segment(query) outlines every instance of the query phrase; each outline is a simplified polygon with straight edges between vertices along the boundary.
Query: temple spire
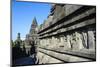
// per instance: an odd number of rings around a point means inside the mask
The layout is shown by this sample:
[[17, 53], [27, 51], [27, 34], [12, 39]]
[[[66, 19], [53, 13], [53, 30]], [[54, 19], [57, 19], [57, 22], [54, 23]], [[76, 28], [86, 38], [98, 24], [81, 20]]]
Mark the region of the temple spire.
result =
[[35, 16], [32, 22], [32, 26], [33, 24], [36, 28], [37, 24], [37, 21]]
[[20, 40], [20, 33], [17, 34], [17, 39]]
[[37, 22], [36, 18], [35, 16], [32, 22], [30, 32], [31, 34], [35, 34], [36, 33], [36, 29], [38, 25]]

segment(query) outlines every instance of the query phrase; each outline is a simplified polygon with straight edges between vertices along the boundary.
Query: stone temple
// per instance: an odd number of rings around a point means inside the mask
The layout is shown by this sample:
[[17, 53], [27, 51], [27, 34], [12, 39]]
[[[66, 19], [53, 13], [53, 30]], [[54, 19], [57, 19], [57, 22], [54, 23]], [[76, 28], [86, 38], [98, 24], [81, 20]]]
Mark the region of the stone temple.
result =
[[52, 4], [52, 6], [50, 14], [49, 14], [47, 19], [44, 22], [38, 29], [39, 29], [37, 34], [38, 34], [39, 43], [37, 45], [37, 57], [39, 61], [39, 64], [45, 64], [54, 63], [75, 62], [88, 61], [92, 61], [96, 60], [96, 28], [96, 7], [94, 6], [90, 6], [74, 5], [57, 4]]
[[26, 52], [30, 54], [29, 51], [30, 53], [30, 48], [32, 47], [31, 43], [32, 45], [34, 41], [34, 45], [38, 44], [37, 43], [37, 39], [38, 41], [37, 36], [37, 31], [38, 31], [37, 27], [38, 27], [36, 18], [34, 18], [32, 22], [31, 27], [29, 32], [30, 33], [26, 35], [25, 43], [26, 51]]
[[43, 64], [60, 63], [78, 62], [85, 61], [95, 61], [96, 59], [96, 7], [94, 6], [76, 5], [57, 4], [52, 4], [52, 7], [48, 16], [46, 20], [45, 19], [42, 25], [41, 23], [40, 27], [37, 23], [37, 22], [36, 18], [34, 18], [30, 29], [29, 34], [26, 35], [25, 44], [26, 52], [31, 55], [30, 51], [29, 53], [31, 47], [32, 47], [31, 45], [34, 41], [34, 49], [36, 53], [36, 55], [35, 55], [37, 59], [38, 64]]

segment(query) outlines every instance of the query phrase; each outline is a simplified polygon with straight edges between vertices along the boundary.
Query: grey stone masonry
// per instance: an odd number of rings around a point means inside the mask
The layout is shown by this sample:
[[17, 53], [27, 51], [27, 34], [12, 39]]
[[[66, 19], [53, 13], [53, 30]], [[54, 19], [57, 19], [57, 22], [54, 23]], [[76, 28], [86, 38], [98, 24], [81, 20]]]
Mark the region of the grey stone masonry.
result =
[[75, 5], [55, 4], [52, 4], [52, 7], [49, 15], [48, 16], [48, 17], [44, 22], [38, 29], [38, 33], [37, 31], [38, 37], [38, 41], [39, 43], [37, 45], [37, 56], [39, 60], [39, 64], [43, 64], [56, 63], [72, 62], [89, 61], [95, 61], [96, 59], [96, 7], [94, 6]]

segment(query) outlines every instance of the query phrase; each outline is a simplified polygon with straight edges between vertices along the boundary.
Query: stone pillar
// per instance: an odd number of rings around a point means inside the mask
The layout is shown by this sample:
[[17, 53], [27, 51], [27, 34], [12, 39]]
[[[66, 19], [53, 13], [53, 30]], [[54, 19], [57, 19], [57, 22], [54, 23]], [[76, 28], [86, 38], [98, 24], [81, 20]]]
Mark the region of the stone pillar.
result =
[[49, 44], [49, 38], [47, 38], [46, 41], [46, 45], [48, 48]]
[[70, 37], [70, 35], [66, 35], [65, 37], [64, 44], [64, 50], [68, 50], [71, 49]]
[[82, 41], [82, 37], [80, 33], [76, 32], [76, 43], [79, 47], [79, 49], [83, 49], [84, 47]]
[[55, 46], [56, 49], [59, 48], [60, 41], [60, 37], [58, 35], [56, 38], [56, 46], [55, 44], [56, 48]]
[[51, 41], [50, 49], [51, 48], [53, 48], [55, 44], [54, 37], [55, 36], [52, 36]]
[[88, 33], [88, 48], [91, 49], [95, 50], [95, 40], [93, 30], [89, 29], [87, 33]]
[[72, 49], [75, 50], [79, 50], [85, 48], [83, 46], [81, 34], [77, 32], [73, 33], [72, 39], [73, 38], [71, 42], [73, 43], [71, 43], [72, 45]]
[[83, 42], [82, 40], [84, 48], [88, 48], [87, 39], [87, 32], [82, 32], [82, 38]]

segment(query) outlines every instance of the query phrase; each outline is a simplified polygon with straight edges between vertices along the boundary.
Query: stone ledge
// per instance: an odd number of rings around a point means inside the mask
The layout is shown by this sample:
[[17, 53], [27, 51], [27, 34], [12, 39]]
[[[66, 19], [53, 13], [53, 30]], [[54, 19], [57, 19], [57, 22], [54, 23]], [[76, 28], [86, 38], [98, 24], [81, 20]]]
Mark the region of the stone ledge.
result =
[[47, 55], [52, 57], [53, 58], [57, 59], [64, 62], [78, 62], [87, 61], [91, 61], [93, 60], [81, 57], [71, 55], [62, 53], [60, 53], [53, 51], [43, 49], [39, 48], [38, 47], [39, 52], [41, 52]]
[[39, 48], [49, 51], [57, 52], [58, 53], [65, 54], [73, 56], [85, 58], [93, 60], [96, 60], [96, 54], [94, 53], [97, 53], [93, 50], [84, 49], [79, 51], [68, 50], [64, 51], [66, 50], [57, 49], [53, 49], [40, 47]]
[[63, 26], [67, 25], [68, 27], [68, 24], [73, 23], [76, 21], [80, 20], [81, 19], [85, 19], [83, 18], [87, 16], [88, 19], [90, 14], [91, 17], [91, 14], [95, 13], [95, 8], [91, 9], [79, 15], [68, 21], [61, 24], [60, 25], [59, 27], [58, 25], [53, 28], [53, 30], [46, 31], [48, 32], [44, 32], [38, 35], [42, 36], [40, 35], [45, 35], [45, 34], [53, 32], [54, 29], [55, 30], [62, 28], [63, 28]]
[[[83, 7], [84, 6], [79, 6], [77, 7], [76, 5], [76, 8], [72, 9], [74, 10], [70, 10], [69, 14], [67, 12], [66, 16], [71, 14], [72, 13], [77, 10]], [[48, 28], [55, 24], [55, 21], [54, 24], [53, 24], [46, 28], [38, 32], [39, 33], [40, 33], [48, 29], [50, 29]], [[56, 22], [57, 22], [57, 21], [56, 20]], [[75, 6], [74, 6], [74, 7], [75, 7]]]
[[[67, 29], [62, 28], [63, 30], [59, 32], [59, 33], [63, 33], [69, 31], [80, 28], [93, 24], [95, 24], [95, 20], [96, 21], [94, 17], [93, 19], [91, 19], [84, 21], [80, 23], [66, 28]], [[39, 37], [40, 39], [43, 38], [50, 36], [50, 37], [58, 34], [58, 33], [52, 33], [52, 34], [47, 35]], [[61, 30], [61, 29], [60, 28], [60, 30]], [[59, 30], [58, 29], [58, 31], [59, 31]]]
[[[52, 27], [56, 26], [58, 23], [59, 25], [63, 18], [63, 20], [64, 22], [66, 18], [68, 20], [75, 16], [80, 14], [90, 9], [94, 8], [95, 7], [82, 6], [73, 6], [69, 9], [69, 13], [66, 14], [66, 17], [59, 19], [59, 20], [55, 22], [54, 21], [52, 25], [48, 26], [49, 27], [42, 29], [44, 30], [39, 31], [38, 34], [47, 30], [51, 28]], [[67, 9], [67, 11], [68, 11], [68, 10]], [[55, 20], [55, 19], [54, 18], [54, 20]], [[62, 21], [62, 23], [63, 23], [63, 22]]]

